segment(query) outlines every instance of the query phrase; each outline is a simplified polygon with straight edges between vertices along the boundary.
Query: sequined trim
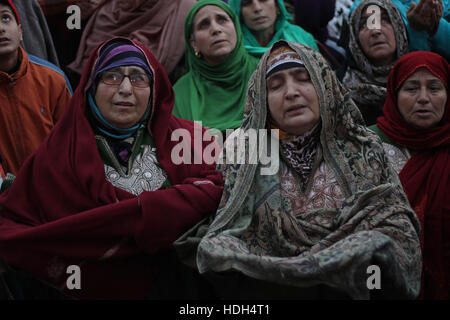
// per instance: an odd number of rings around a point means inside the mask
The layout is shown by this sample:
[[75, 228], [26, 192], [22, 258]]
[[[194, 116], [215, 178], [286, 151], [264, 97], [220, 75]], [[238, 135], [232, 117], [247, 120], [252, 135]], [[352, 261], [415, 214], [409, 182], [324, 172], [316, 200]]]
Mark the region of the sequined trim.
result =
[[114, 168], [105, 164], [105, 171], [106, 179], [116, 187], [120, 188], [135, 195], [138, 195], [144, 191], [153, 191], [159, 189], [163, 184], [167, 178], [166, 174], [160, 167], [155, 164], [157, 163], [156, 152], [149, 146], [147, 145], [143, 147], [143, 152], [137, 156], [128, 175], [122, 175]]

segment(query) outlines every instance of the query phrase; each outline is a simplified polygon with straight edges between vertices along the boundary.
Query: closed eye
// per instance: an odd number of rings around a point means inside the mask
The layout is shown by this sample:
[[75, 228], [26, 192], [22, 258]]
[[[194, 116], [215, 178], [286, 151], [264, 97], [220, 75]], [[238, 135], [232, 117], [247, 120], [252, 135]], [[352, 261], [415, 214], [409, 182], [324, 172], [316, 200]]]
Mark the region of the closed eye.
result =
[[279, 89], [281, 86], [282, 85], [272, 85], [271, 87], [270, 85], [270, 90], [274, 91], [275, 90]]
[[305, 73], [300, 73], [302, 74], [297, 75], [296, 80], [302, 82], [307, 82], [311, 81], [311, 77], [310, 79], [309, 74]]
[[433, 92], [440, 91], [442, 88], [443, 87], [437, 86], [431, 86], [429, 89]]
[[282, 81], [279, 79], [274, 79], [268, 83], [268, 86], [269, 90], [274, 91], [278, 89], [282, 86]]

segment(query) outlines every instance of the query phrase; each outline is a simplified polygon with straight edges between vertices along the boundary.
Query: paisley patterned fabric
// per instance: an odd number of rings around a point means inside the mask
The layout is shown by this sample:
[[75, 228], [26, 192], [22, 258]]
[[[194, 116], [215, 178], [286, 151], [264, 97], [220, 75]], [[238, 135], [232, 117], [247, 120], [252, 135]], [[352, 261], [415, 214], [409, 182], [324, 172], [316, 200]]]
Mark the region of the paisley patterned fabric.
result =
[[356, 66], [349, 67], [343, 79], [343, 83], [346, 88], [351, 91], [351, 96], [361, 111], [368, 125], [374, 124], [377, 117], [381, 115], [386, 93], [386, 84], [388, 75], [395, 61], [389, 65], [377, 67], [370, 63], [363, 51], [359, 43], [360, 20], [363, 10], [369, 5], [377, 5], [387, 11], [396, 37], [397, 53], [397, 59], [408, 52], [408, 37], [406, 28], [399, 11], [391, 1], [387, 0], [364, 0], [352, 13], [349, 20], [350, 30], [350, 35], [349, 48]]
[[[417, 218], [409, 205], [398, 178], [389, 163], [379, 139], [362, 124], [361, 114], [340, 84], [328, 64], [320, 54], [303, 45], [291, 42], [279, 41], [293, 48], [304, 62], [318, 95], [321, 115], [320, 151], [321, 166], [312, 172], [313, 180], [323, 180], [321, 188], [328, 190], [317, 197], [317, 204], [308, 197], [304, 203], [293, 204], [292, 189], [288, 185], [295, 180], [286, 177], [284, 163], [277, 175], [260, 175], [261, 164], [226, 164], [223, 168], [225, 183], [224, 192], [216, 215], [210, 220], [205, 220], [176, 241], [175, 245], [181, 258], [187, 263], [195, 262], [200, 273], [228, 275], [234, 271], [252, 278], [289, 287], [303, 288], [320, 285], [337, 289], [356, 299], [370, 298], [371, 293], [367, 285], [367, 268], [371, 265], [379, 266], [383, 280], [381, 290], [384, 297], [395, 297], [414, 298], [419, 293], [421, 265], [421, 253], [418, 235], [419, 227]], [[271, 50], [267, 50], [250, 81], [246, 101], [246, 115], [242, 126], [244, 130], [270, 128], [267, 122], [266, 83], [265, 74], [266, 60]], [[315, 192], [316, 187], [312, 187], [310, 192]], [[298, 193], [300, 199], [306, 195]]]
[[326, 163], [322, 161], [312, 177], [311, 186], [307, 192], [304, 192], [301, 188], [301, 179], [281, 161], [280, 168], [281, 172], [280, 176], [280, 180], [282, 192], [282, 197], [288, 199], [294, 215], [301, 214], [306, 211], [324, 208], [339, 208], [342, 204], [345, 198], [342, 190], [338, 184], [334, 173]]
[[391, 144], [383, 142], [382, 144], [387, 156], [390, 163], [396, 172], [398, 174], [399, 174], [403, 167], [407, 162], [410, 158], [411, 156], [409, 152], [405, 147], [401, 149]]

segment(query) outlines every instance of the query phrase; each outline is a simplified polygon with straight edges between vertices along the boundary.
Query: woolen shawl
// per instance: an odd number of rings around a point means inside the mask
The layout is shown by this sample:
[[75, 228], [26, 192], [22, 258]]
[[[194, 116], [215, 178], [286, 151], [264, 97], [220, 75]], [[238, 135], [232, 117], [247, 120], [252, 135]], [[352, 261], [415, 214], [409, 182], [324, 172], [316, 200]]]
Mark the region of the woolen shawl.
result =
[[[387, 11], [389, 17], [394, 31], [397, 49], [396, 60], [408, 52], [408, 37], [406, 27], [397, 8], [388, 0], [364, 0], [351, 14], [349, 20], [350, 28], [350, 33], [349, 48], [355, 65], [350, 65], [342, 81], [345, 87], [351, 91], [351, 96], [361, 110], [365, 118], [369, 114], [376, 114], [376, 116], [372, 116], [369, 124], [374, 124], [378, 115], [381, 115], [386, 93], [386, 85], [388, 76], [394, 62], [386, 66], [374, 66], [369, 60], [362, 49], [359, 41], [360, 21], [363, 10], [369, 5], [377, 5]], [[377, 109], [375, 111], [370, 109]]]
[[[141, 44], [130, 42], [142, 50], [155, 77], [153, 87], [152, 113], [146, 129], [153, 137], [159, 163], [171, 182], [172, 187], [143, 192], [137, 196], [115, 187], [106, 179], [104, 164], [100, 156], [92, 128], [86, 116], [87, 109], [86, 92], [90, 85], [93, 70], [100, 48], [108, 42], [94, 50], [84, 70], [80, 83], [65, 113], [50, 134], [24, 164], [12, 186], [0, 196], [0, 259], [35, 276], [69, 295], [81, 298], [124, 298], [143, 299], [149, 290], [154, 273], [152, 255], [162, 249], [172, 247], [172, 242], [188, 228], [206, 215], [215, 212], [222, 191], [221, 176], [212, 165], [200, 164], [174, 164], [171, 159], [171, 151], [178, 141], [170, 141], [173, 130], [184, 128], [193, 136], [193, 123], [171, 115], [174, 98], [172, 87], [162, 66], [150, 52]], [[81, 270], [81, 290], [68, 290], [66, 283], [68, 276], [66, 270], [69, 265], [78, 265]], [[191, 141], [187, 146], [192, 154], [202, 152], [202, 146]]]
[[21, 16], [20, 22], [22, 30], [23, 41], [21, 43], [27, 54], [33, 55], [50, 62], [60, 67], [57, 54], [51, 33], [45, 16], [37, 0], [26, 1], [20, 0], [12, 0]]
[[[204, 0], [196, 3], [191, 9], [186, 17], [184, 33], [186, 49], [186, 60], [188, 68], [188, 73], [181, 77], [174, 86], [176, 99], [173, 114], [184, 119], [202, 121], [203, 126], [222, 130], [239, 127], [242, 122], [245, 94], [248, 81], [258, 62], [255, 58], [250, 56], [244, 49], [241, 30], [237, 17], [227, 4], [218, 0]], [[193, 26], [196, 13], [205, 5], [214, 5], [225, 11], [231, 18], [235, 26], [237, 39], [235, 48], [221, 64], [211, 65], [201, 58], [196, 57], [194, 51], [189, 42], [193, 31]]]
[[109, 1], [97, 9], [90, 18], [83, 32], [76, 58], [68, 67], [77, 73], [81, 72], [91, 52], [102, 42], [116, 36], [123, 36], [142, 43], [149, 48], [164, 67], [168, 75], [172, 72], [184, 54], [184, 46], [182, 46], [183, 22], [188, 11], [196, 0], [173, 0], [169, 1], [157, 0], [118, 0], [116, 1]]
[[292, 18], [286, 9], [283, 0], [276, 0], [278, 4], [279, 12], [277, 19], [275, 22], [275, 32], [273, 37], [266, 47], [261, 47], [256, 38], [244, 23], [241, 17], [241, 6], [242, 0], [230, 0], [228, 3], [238, 17], [240, 22], [244, 40], [245, 49], [253, 56], [260, 58], [265, 51], [270, 48], [273, 44], [279, 40], [283, 40], [292, 41], [305, 44], [317, 50], [318, 49], [316, 41], [312, 35], [299, 26], [292, 24], [288, 21], [293, 19]]
[[[383, 110], [384, 116], [378, 118], [377, 125], [389, 138], [394, 143], [414, 151], [412, 156], [403, 168], [399, 175], [405, 191], [412, 206], [417, 214], [422, 226], [423, 233], [421, 238], [424, 254], [424, 282], [422, 288], [423, 297], [427, 299], [450, 299], [450, 203], [448, 199], [450, 188], [450, 100], [448, 96], [449, 74], [449, 65], [445, 59], [437, 54], [425, 51], [417, 51], [406, 55], [399, 59], [392, 70], [388, 80], [386, 101]], [[443, 82], [447, 90], [447, 102], [445, 112], [442, 120], [436, 127], [423, 130], [416, 129], [407, 123], [398, 110], [397, 97], [398, 91], [404, 81], [418, 69], [422, 67], [426, 68]]]
[[[384, 278], [381, 287], [383, 297], [416, 297], [419, 291], [421, 266], [420, 244], [418, 235], [419, 223], [403, 191], [399, 179], [390, 165], [379, 139], [363, 125], [361, 114], [323, 57], [310, 47], [291, 42], [286, 42], [299, 56], [308, 71], [319, 98], [321, 120], [320, 143], [323, 160], [332, 171], [345, 197], [341, 207], [312, 210], [295, 215], [281, 188], [281, 170], [273, 175], [261, 175], [262, 164], [225, 164], [223, 173], [225, 181], [224, 194], [213, 222], [203, 221], [175, 243], [179, 255], [188, 263], [195, 261], [200, 273], [213, 273], [228, 271], [238, 271], [250, 277], [292, 287], [308, 287], [321, 284], [341, 290], [353, 298], [369, 298], [371, 293], [367, 286], [367, 268], [371, 265], [378, 265]], [[267, 121], [266, 65], [269, 49], [263, 56], [249, 83], [246, 104], [246, 116], [242, 126], [242, 130], [270, 128]], [[246, 151], [250, 148], [248, 138], [244, 146]], [[228, 139], [224, 148], [231, 147]]]

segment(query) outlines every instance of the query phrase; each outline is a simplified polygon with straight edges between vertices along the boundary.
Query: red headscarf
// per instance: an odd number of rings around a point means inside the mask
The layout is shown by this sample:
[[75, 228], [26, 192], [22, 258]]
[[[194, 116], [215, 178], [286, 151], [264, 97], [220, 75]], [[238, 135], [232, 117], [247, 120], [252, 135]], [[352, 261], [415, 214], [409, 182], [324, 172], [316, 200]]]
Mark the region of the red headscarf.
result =
[[[448, 198], [450, 194], [450, 100], [448, 96], [449, 74], [449, 65], [445, 59], [435, 53], [420, 51], [407, 54], [397, 61], [390, 73], [387, 86], [387, 96], [383, 111], [384, 116], [378, 118], [377, 126], [396, 144], [407, 148], [413, 151], [413, 155], [402, 169], [399, 175], [406, 194], [420, 221], [422, 228], [421, 239], [423, 251], [423, 279], [421, 296], [427, 299], [450, 299], [450, 202]], [[447, 99], [446, 108], [442, 119], [436, 127], [423, 130], [416, 129], [407, 123], [401, 115], [397, 106], [397, 93], [403, 82], [418, 69], [422, 67], [426, 68], [441, 80], [447, 89]]]
[[[99, 46], [92, 54], [85, 67], [80, 83], [65, 113], [51, 133], [42, 144], [25, 162], [12, 186], [0, 198], [0, 258], [12, 265], [22, 269], [70, 295], [83, 298], [143, 298], [148, 291], [153, 275], [150, 255], [162, 249], [171, 247], [174, 240], [206, 215], [215, 213], [222, 193], [222, 178], [213, 165], [199, 164], [188, 164], [175, 165], [171, 160], [171, 150], [179, 141], [171, 141], [171, 134], [175, 129], [184, 128], [193, 136], [194, 123], [171, 116], [174, 99], [173, 89], [162, 66], [143, 45], [129, 41], [142, 50], [155, 77], [153, 84], [152, 114], [147, 127], [155, 142], [159, 162], [170, 180], [172, 187], [149, 192], [145, 191], [137, 196], [115, 187], [106, 180], [104, 165], [100, 157], [92, 129], [86, 117], [86, 90], [90, 85], [91, 74], [101, 47], [110, 43], [113, 39]], [[81, 269], [81, 290], [67, 290], [66, 281], [69, 276], [66, 272], [68, 265], [78, 265]], [[192, 154], [201, 152], [204, 147], [191, 141], [188, 146]]]

